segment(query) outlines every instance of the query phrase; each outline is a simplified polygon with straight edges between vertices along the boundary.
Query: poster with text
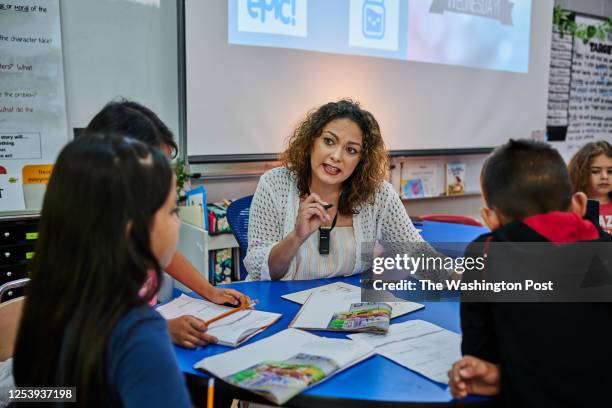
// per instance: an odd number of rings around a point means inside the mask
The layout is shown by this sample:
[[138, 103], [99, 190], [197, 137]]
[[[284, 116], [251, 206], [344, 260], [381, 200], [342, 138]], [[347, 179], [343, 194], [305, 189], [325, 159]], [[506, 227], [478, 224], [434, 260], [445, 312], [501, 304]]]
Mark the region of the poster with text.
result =
[[[567, 161], [586, 143], [601, 140], [612, 142], [612, 76], [612, 36], [609, 35], [603, 39], [595, 37], [585, 44], [578, 38], [574, 39], [573, 47], [571, 73], [571, 82], [568, 78], [569, 86], [569, 100], [567, 105], [568, 119], [568, 127], [565, 143], [560, 145], [559, 150]], [[576, 23], [597, 26], [602, 24], [603, 20], [577, 16]]]
[[[18, 184], [20, 188], [5, 189], [0, 192], [0, 212], [39, 208], [41, 199], [29, 200], [29, 195], [24, 195], [22, 175], [24, 166], [49, 164], [54, 162], [59, 152], [68, 141], [61, 36], [59, 1], [55, 0], [36, 1], [10, 0], [0, 2], [0, 166], [6, 174], [11, 175], [12, 185]], [[23, 195], [19, 198], [12, 196], [18, 193]]]

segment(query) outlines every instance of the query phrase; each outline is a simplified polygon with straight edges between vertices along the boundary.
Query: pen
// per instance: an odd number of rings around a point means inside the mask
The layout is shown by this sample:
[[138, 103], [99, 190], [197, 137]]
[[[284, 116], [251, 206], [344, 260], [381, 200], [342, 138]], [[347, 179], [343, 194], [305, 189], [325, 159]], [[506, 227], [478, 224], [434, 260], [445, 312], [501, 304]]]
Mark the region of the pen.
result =
[[250, 304], [241, 306], [237, 308], [231, 310], [227, 312], [221, 314], [209, 320], [204, 322], [207, 327], [211, 324], [226, 317], [238, 312], [241, 311], [252, 308], [258, 303], [257, 299]]
[[214, 404], [214, 390], [215, 378], [211, 377], [208, 382], [207, 403], [207, 408], [213, 408]]

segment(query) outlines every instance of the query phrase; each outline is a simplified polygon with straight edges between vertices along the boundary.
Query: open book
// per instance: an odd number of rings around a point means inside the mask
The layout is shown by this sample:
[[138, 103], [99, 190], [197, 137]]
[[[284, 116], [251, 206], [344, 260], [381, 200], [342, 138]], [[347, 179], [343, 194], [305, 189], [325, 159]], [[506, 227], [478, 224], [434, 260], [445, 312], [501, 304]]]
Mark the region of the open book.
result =
[[[303, 304], [306, 302], [310, 295], [316, 292], [319, 293], [335, 294], [339, 296], [350, 294], [352, 291], [354, 297], [350, 299], [355, 303], [360, 302], [361, 287], [360, 287], [343, 282], [335, 282], [333, 283], [289, 294], [283, 295], [282, 298], [296, 303]], [[386, 302], [392, 309], [391, 319], [420, 309], [424, 307], [424, 305], [418, 303], [407, 301], [401, 301], [397, 302]]]
[[373, 348], [365, 342], [355, 342], [351, 340], [325, 338], [295, 329], [286, 329], [270, 337], [229, 352], [206, 358], [195, 364], [195, 368], [205, 370], [229, 383], [256, 393], [277, 404], [282, 404], [309, 387], [332, 376], [340, 371], [368, 358], [374, 354]]
[[361, 291], [325, 293], [316, 291], [312, 292], [290, 325], [289, 327], [312, 330], [325, 330], [355, 332], [363, 332], [386, 333], [388, 329], [390, 320], [394, 316], [393, 312], [397, 303], [399, 308], [403, 308], [403, 314], [423, 308], [423, 305], [411, 302], [361, 302]]
[[[280, 318], [282, 314], [247, 309], [226, 317], [211, 324], [208, 328], [207, 333], [218, 338], [218, 344], [234, 347], [270, 326]], [[215, 304], [211, 302], [190, 297], [183, 294], [181, 296], [166, 304], [156, 309], [165, 319], [171, 319], [185, 315], [192, 315], [202, 320], [207, 321], [234, 308]]]

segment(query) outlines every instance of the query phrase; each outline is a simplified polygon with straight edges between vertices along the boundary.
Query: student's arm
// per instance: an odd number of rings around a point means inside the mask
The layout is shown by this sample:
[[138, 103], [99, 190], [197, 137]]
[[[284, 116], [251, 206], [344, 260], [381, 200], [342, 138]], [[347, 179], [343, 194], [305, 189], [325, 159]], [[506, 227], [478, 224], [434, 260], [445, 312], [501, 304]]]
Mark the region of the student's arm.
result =
[[216, 288], [203, 278], [197, 270], [186, 257], [177, 251], [172, 259], [171, 263], [165, 268], [166, 272], [183, 284], [206, 299], [218, 304], [223, 304], [228, 303], [234, 305], [244, 304], [248, 303], [248, 298], [243, 294], [233, 289], [226, 289]]
[[[250, 302], [249, 298], [243, 294], [233, 289], [227, 289], [215, 288], [205, 279], [201, 276], [197, 270], [181, 253], [177, 251], [174, 256], [171, 262], [166, 268], [166, 272], [185, 285], [206, 299], [218, 304], [223, 304], [227, 303], [232, 305], [245, 304]], [[217, 342], [216, 338], [205, 333], [206, 329], [206, 325], [202, 320], [192, 316], [180, 316], [180, 317], [168, 320], [168, 330], [173, 343], [187, 348], [191, 348]]]

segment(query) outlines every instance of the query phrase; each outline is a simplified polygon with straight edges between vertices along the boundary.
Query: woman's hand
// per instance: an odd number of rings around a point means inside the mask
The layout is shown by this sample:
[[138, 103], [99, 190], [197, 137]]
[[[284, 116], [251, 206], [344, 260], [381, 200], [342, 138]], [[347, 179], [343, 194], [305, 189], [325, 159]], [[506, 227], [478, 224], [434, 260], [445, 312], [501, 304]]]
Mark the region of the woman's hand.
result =
[[453, 397], [459, 399], [466, 397], [469, 394], [476, 394], [490, 396], [498, 394], [500, 390], [500, 370], [499, 366], [478, 358], [467, 355], [456, 362], [448, 373], [450, 390]]
[[218, 339], [204, 332], [207, 330], [206, 324], [201, 320], [193, 316], [186, 315], [180, 317], [168, 320], [168, 327], [170, 336], [173, 343], [186, 348], [194, 348], [197, 346], [204, 346], [210, 343], [216, 343]]
[[306, 239], [322, 225], [323, 223], [331, 221], [331, 218], [324, 207], [327, 203], [320, 198], [317, 194], [313, 193], [300, 203], [294, 231], [297, 237], [302, 240]]
[[248, 305], [251, 303], [250, 298], [238, 291], [233, 289], [228, 289], [214, 288], [210, 295], [206, 296], [208, 300], [217, 304], [230, 304], [235, 306]]

